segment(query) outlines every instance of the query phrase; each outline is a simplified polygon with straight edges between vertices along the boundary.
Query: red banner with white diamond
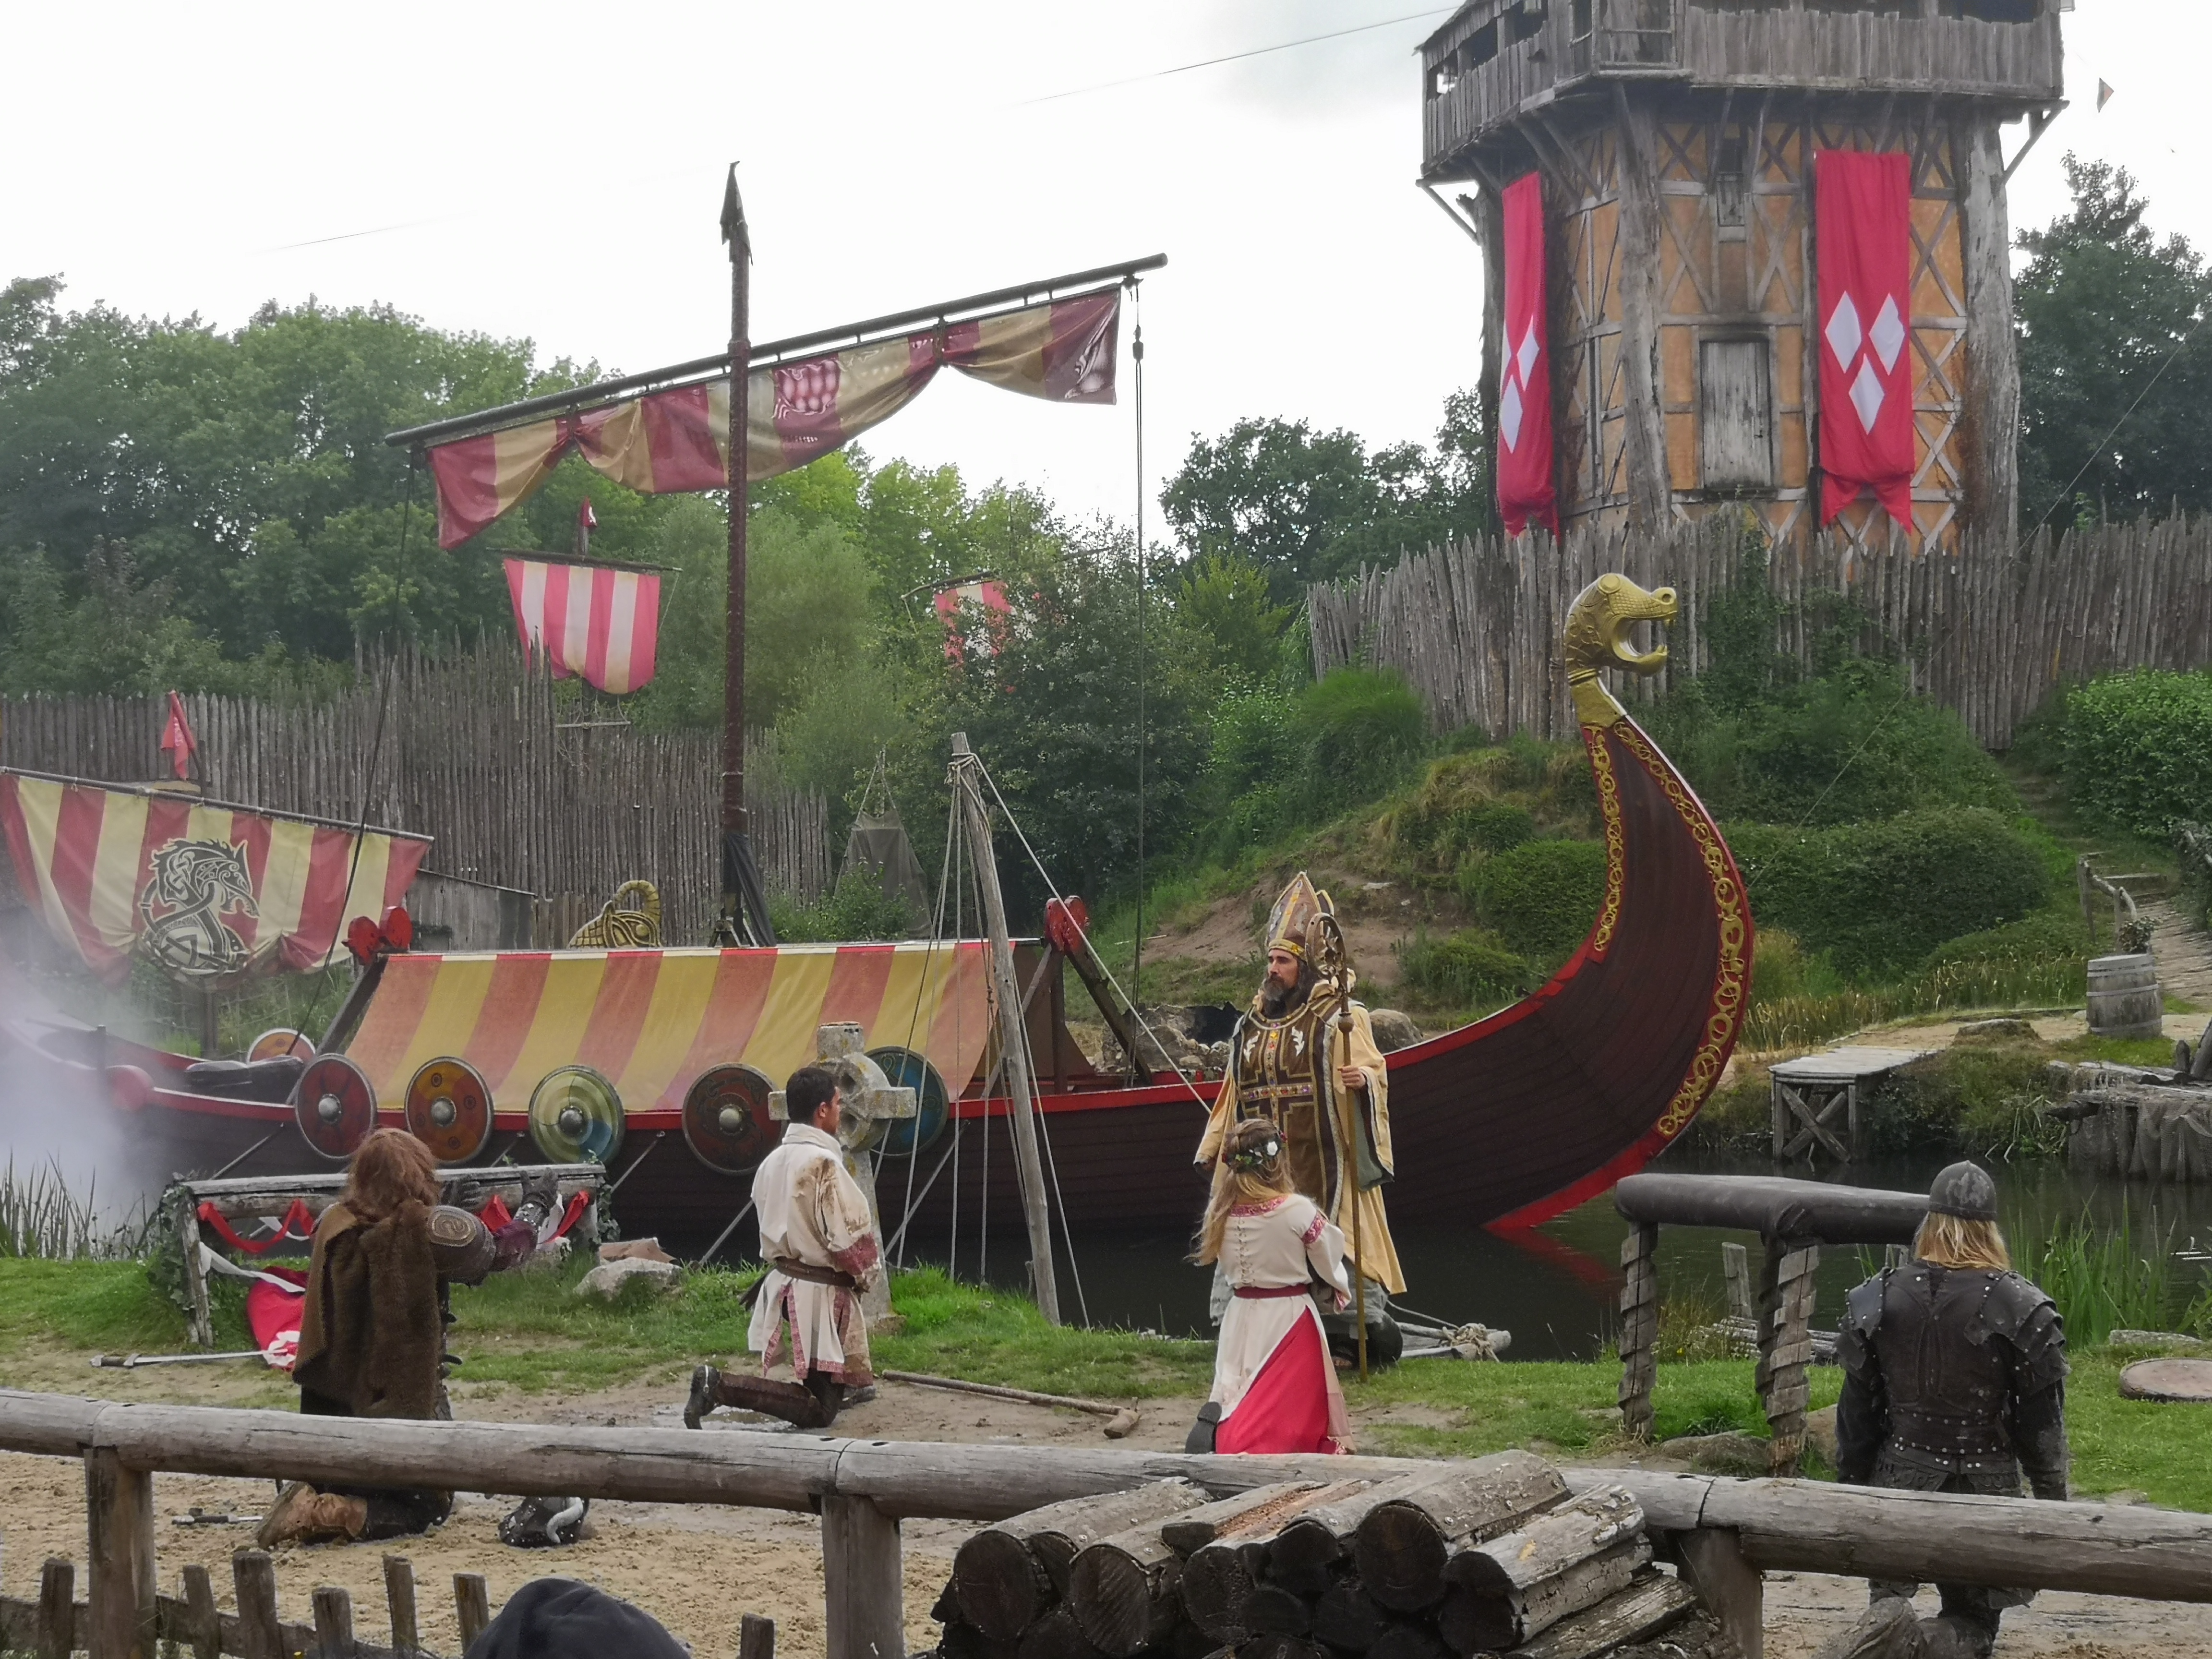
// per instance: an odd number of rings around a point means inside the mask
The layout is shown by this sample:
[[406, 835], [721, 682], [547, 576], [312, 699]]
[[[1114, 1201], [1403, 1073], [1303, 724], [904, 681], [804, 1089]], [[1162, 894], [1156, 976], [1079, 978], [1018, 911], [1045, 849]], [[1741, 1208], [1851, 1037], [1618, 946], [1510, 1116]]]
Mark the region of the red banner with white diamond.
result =
[[1911, 477], [1915, 456], [1911, 329], [1911, 163], [1906, 155], [1822, 151], [1816, 157], [1816, 237], [1820, 318], [1820, 458], [1824, 477], [1821, 521], [1827, 524], [1864, 491], [1870, 491], [1897, 524], [1912, 527]]
[[1540, 179], [1532, 172], [1504, 188], [1501, 197], [1504, 226], [1504, 356], [1499, 387], [1497, 473], [1499, 510], [1508, 535], [1518, 536], [1532, 520], [1546, 526], [1556, 539], [1559, 528], [1553, 473], [1553, 441], [1546, 298], [1546, 259]]

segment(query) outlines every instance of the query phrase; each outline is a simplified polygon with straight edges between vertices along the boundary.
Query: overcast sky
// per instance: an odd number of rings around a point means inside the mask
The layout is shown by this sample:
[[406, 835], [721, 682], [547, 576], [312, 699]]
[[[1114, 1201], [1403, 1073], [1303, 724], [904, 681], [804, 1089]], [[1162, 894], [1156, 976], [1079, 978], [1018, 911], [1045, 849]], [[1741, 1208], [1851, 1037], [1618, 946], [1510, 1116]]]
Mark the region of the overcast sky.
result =
[[[1109, 8], [968, 0], [929, 4], [417, 3], [326, 7], [284, 4], [38, 6], [11, 13], [0, 132], [12, 166], [0, 237], [0, 276], [64, 274], [66, 300], [237, 326], [262, 301], [388, 301], [441, 327], [532, 337], [540, 351], [632, 372], [719, 350], [726, 336], [727, 271], [716, 228], [725, 164], [738, 159], [755, 242], [754, 336], [765, 339], [1158, 251], [1172, 262], [1144, 286], [1150, 494], [1190, 442], [1250, 413], [1351, 428], [1373, 443], [1431, 435], [1445, 396], [1478, 374], [1480, 289], [1477, 251], [1412, 184], [1419, 161], [1416, 44], [1450, 12], [1409, 0], [1133, 0]], [[2201, 70], [2212, 29], [2204, 0], [2082, 0], [2065, 21], [2069, 107], [2014, 179], [2014, 227], [2044, 222], [2065, 203], [2059, 158], [2069, 149], [2122, 162], [2142, 177], [2158, 225], [2212, 248]], [[871, 452], [1041, 486], [1073, 514], [1128, 517], [1136, 492], [1124, 329], [1124, 398], [1119, 409], [1052, 408], [949, 376], [866, 441]], [[1209, 68], [1157, 71], [1378, 21], [1385, 26]], [[2100, 76], [2118, 95], [2095, 112]]]

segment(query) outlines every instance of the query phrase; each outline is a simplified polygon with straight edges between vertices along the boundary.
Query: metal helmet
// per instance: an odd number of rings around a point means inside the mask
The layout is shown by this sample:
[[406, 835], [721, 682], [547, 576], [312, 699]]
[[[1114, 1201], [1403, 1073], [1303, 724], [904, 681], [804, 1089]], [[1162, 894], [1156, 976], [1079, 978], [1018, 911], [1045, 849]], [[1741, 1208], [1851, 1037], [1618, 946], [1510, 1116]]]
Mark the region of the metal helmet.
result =
[[1929, 1192], [1929, 1212], [1973, 1221], [1994, 1221], [1997, 1218], [1996, 1190], [1992, 1177], [1972, 1162], [1962, 1161], [1948, 1165], [1936, 1176]]

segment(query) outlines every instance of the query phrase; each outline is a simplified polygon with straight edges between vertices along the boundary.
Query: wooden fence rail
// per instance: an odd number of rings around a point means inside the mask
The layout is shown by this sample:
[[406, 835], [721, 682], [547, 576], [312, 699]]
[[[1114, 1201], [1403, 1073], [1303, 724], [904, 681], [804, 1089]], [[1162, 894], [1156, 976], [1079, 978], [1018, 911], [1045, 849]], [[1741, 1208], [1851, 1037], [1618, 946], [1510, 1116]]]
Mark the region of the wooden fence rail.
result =
[[[113, 1634], [153, 1626], [152, 1471], [684, 1503], [709, 1503], [820, 1513], [830, 1585], [829, 1659], [897, 1659], [881, 1646], [903, 1600], [897, 1521], [927, 1516], [992, 1522], [1051, 1503], [1181, 1477], [1220, 1497], [1288, 1480], [1387, 1479], [1443, 1465], [1376, 1457], [1210, 1456], [1108, 1449], [858, 1441], [832, 1437], [503, 1424], [372, 1421], [208, 1407], [117, 1404], [70, 1396], [0, 1390], [0, 1449], [84, 1458], [89, 1480], [94, 1659], [132, 1651]], [[1675, 1535], [1686, 1556], [1724, 1555], [1755, 1597], [1759, 1571], [1798, 1570], [2212, 1602], [2212, 1516], [2129, 1507], [1904, 1492], [1785, 1480], [1744, 1480], [1609, 1469], [1569, 1474], [1577, 1489], [1610, 1480], [1630, 1488], [1656, 1532]]]
[[[664, 895], [664, 934], [672, 944], [705, 943], [719, 898], [720, 736], [709, 732], [645, 733], [527, 670], [511, 644], [489, 642], [471, 653], [436, 661], [412, 654], [364, 660], [358, 685], [327, 702], [294, 704], [189, 694], [184, 700], [199, 744], [198, 771], [210, 797], [232, 803], [357, 821], [433, 836], [430, 869], [538, 894], [553, 929], [591, 915], [628, 878], [652, 879]], [[0, 698], [0, 765], [108, 781], [139, 782], [171, 775], [157, 745], [166, 716], [165, 699], [152, 696]], [[828, 800], [818, 792], [777, 788], [758, 754], [748, 762], [748, 803], [756, 852], [770, 889], [810, 901], [829, 887]]]
[[[1950, 552], [1923, 556], [1907, 542], [1862, 544], [1831, 536], [1776, 545], [1765, 554], [1764, 578], [1781, 608], [1774, 643], [1778, 651], [1808, 664], [1821, 644], [1826, 596], [1849, 594], [1865, 619], [1863, 647], [1895, 655], [1913, 688], [1955, 709], [1985, 748], [2008, 748], [2015, 728], [2057, 687], [2128, 667], [2195, 669], [2212, 661], [2212, 520], [2180, 519], [2036, 535], [2023, 545], [2004, 537], [1967, 536]], [[1541, 538], [1467, 540], [1309, 590], [1316, 672], [1359, 661], [1396, 668], [1422, 696], [1438, 730], [1474, 725], [1498, 734], [1520, 730], [1557, 739], [1576, 730], [1559, 649], [1567, 611], [1581, 588], [1600, 574], [1617, 569], [1645, 587], [1675, 586], [1682, 616], [1669, 631], [1669, 673], [1699, 673], [1711, 659], [1705, 626], [1707, 604], [1741, 578], [1743, 529], [1724, 514], [1649, 535], [1576, 530], [1559, 546]], [[1647, 700], [1664, 691], [1663, 675], [1622, 694]]]

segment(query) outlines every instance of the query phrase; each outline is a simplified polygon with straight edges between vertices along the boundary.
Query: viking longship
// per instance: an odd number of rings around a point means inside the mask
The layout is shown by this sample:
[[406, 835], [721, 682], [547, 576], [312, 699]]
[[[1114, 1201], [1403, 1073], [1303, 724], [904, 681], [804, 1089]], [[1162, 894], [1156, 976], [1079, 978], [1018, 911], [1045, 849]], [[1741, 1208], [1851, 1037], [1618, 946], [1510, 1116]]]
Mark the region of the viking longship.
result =
[[[998, 1065], [986, 944], [975, 939], [745, 949], [611, 948], [436, 955], [356, 921], [355, 947], [367, 960], [343, 1050], [310, 1055], [289, 1035], [246, 1061], [201, 1061], [124, 1041], [52, 1012], [0, 957], [0, 1061], [49, 1100], [114, 1115], [151, 1172], [268, 1174], [328, 1167], [379, 1121], [410, 1127], [447, 1164], [485, 1163], [509, 1154], [604, 1162], [623, 1230], [703, 1243], [744, 1205], [750, 1171], [775, 1140], [769, 1093], [814, 1051], [820, 1026], [852, 1024], [891, 1083], [917, 1091], [916, 1115], [869, 1126], [884, 1225], [927, 1237], [960, 1214], [1018, 1226], [1021, 1214], [1007, 1095]], [[1388, 1057], [1397, 1173], [1388, 1201], [1403, 1220], [1524, 1228], [1565, 1211], [1638, 1168], [1682, 1132], [1718, 1080], [1739, 1031], [1753, 955], [1752, 922], [1741, 881], [1718, 829], [1681, 776], [1600, 681], [1605, 668], [1655, 672], [1666, 653], [1631, 648], [1632, 629], [1675, 616], [1675, 596], [1607, 574], [1581, 595], [1570, 617], [1563, 654], [1603, 823], [1607, 872], [1601, 905], [1580, 948], [1546, 985], [1520, 1003]], [[1186, 1226], [1202, 1204], [1205, 1184], [1190, 1161], [1215, 1085], [1164, 1070], [1149, 1076], [1103, 1073], [1075, 1043], [1066, 1021], [1061, 963], [1088, 950], [1066, 907], [1054, 907], [1053, 935], [1015, 946], [1056, 1199], [1071, 1226]], [[25, 781], [0, 793], [12, 838], [20, 839]], [[50, 915], [72, 921], [67, 894], [42, 890]], [[320, 936], [283, 947], [312, 953], [333, 947]]]

